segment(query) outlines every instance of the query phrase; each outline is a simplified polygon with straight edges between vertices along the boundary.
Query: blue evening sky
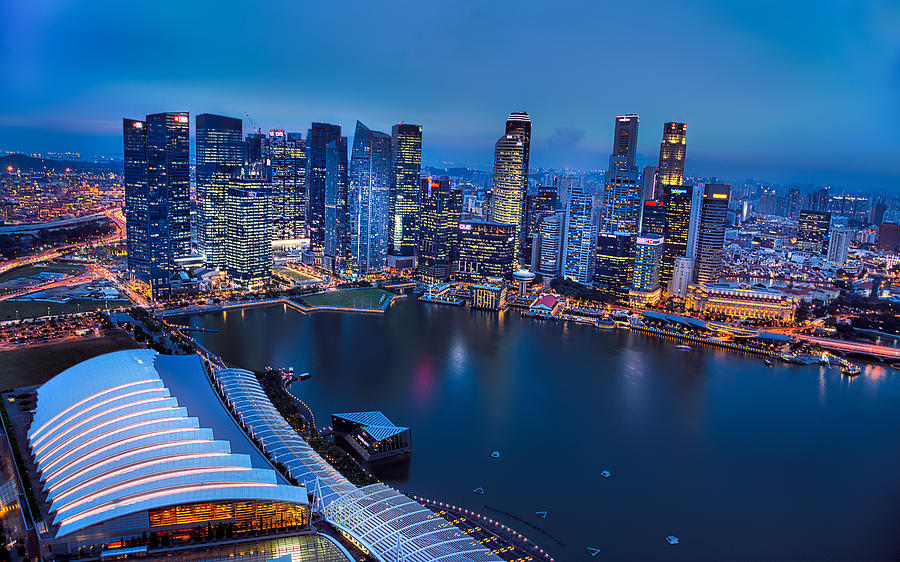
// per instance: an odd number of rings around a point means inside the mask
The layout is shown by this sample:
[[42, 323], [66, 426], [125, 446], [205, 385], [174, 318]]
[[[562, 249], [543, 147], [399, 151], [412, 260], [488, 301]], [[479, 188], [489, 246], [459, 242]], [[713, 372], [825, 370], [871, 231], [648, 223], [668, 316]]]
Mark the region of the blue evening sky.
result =
[[248, 111], [260, 127], [305, 131], [312, 120], [341, 123], [350, 136], [356, 119], [384, 131], [399, 120], [424, 124], [424, 161], [490, 166], [493, 145], [510, 110], [527, 110], [534, 120], [532, 166], [605, 168], [616, 113], [637, 112], [641, 119], [639, 147], [643, 164], [655, 163], [664, 120], [688, 122], [687, 173], [900, 191], [900, 4], [897, 0], [739, 1], [666, 0], [641, 2], [569, 1], [286, 1], [282, 2], [5, 0], [0, 22], [0, 149], [121, 153], [121, 119], [169, 109], [243, 116]]

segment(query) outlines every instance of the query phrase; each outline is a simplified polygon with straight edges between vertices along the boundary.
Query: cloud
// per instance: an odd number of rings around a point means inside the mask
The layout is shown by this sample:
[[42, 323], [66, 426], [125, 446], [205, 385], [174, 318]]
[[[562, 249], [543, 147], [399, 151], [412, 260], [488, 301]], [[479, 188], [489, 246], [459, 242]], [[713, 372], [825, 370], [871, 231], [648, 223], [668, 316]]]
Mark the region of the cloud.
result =
[[579, 144], [584, 137], [586, 132], [584, 129], [564, 128], [557, 128], [554, 132], [545, 142], [545, 147], [550, 150], [557, 151], [576, 150]]

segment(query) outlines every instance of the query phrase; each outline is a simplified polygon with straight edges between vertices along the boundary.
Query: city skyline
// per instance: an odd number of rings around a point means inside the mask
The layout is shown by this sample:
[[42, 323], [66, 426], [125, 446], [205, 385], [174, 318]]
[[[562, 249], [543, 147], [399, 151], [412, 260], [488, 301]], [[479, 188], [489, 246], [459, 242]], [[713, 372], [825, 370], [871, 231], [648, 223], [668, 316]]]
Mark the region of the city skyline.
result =
[[[508, 62], [509, 70], [527, 75], [528, 88], [505, 89], [491, 72], [503, 52], [492, 33], [505, 15], [499, 7], [478, 6], [445, 14], [441, 8], [413, 8], [393, 14], [361, 13], [353, 17], [318, 6], [304, 8], [334, 29], [350, 31], [437, 20], [434, 36], [449, 38], [439, 42], [417, 24], [412, 37], [423, 52], [405, 54], [403, 38], [388, 38], [362, 58], [344, 44], [299, 72], [285, 74], [300, 47], [270, 40], [299, 16], [292, 7], [277, 8], [254, 20], [255, 28], [217, 37], [208, 31], [229, 17], [199, 5], [185, 8], [170, 26], [178, 41], [151, 59], [146, 50], [130, 44], [113, 23], [127, 20], [131, 31], [146, 29], [166, 15], [164, 7], [152, 8], [51, 6], [40, 18], [15, 5], [3, 36], [16, 56], [5, 62], [3, 93], [8, 105], [0, 115], [0, 145], [12, 149], [118, 153], [116, 117], [150, 110], [204, 112], [253, 118], [258, 125], [301, 131], [315, 120], [351, 126], [358, 119], [381, 131], [397, 121], [422, 123], [424, 162], [490, 167], [494, 116], [518, 109], [528, 111], [535, 124], [530, 167], [604, 169], [612, 147], [607, 115], [637, 112], [651, 131], [672, 120], [691, 125], [691, 154], [686, 174], [736, 179], [751, 177], [782, 183], [818, 183], [850, 188], [898, 190], [900, 175], [891, 164], [900, 142], [892, 130], [900, 81], [896, 77], [897, 11], [886, 3], [865, 4], [853, 10], [840, 4], [792, 5], [786, 14], [770, 6], [750, 8], [710, 5], [683, 14], [655, 2], [642, 11], [642, 25], [630, 31], [586, 29], [587, 23], [629, 16], [614, 7], [583, 7], [573, 19], [525, 5], [510, 17], [534, 30], [535, 40], [521, 45], [522, 56]], [[659, 64], [656, 56], [669, 25], [677, 25], [685, 56], [677, 62], [679, 87], [666, 97], [650, 86]], [[624, 63], [634, 69], [631, 80], [613, 92], [599, 87], [584, 59], [603, 63], [624, 33], [631, 33]], [[639, 165], [655, 164], [657, 140], [645, 137], [637, 148]], [[254, 44], [258, 50], [253, 64], [236, 74], [228, 65]], [[739, 60], [726, 61], [707, 47], [713, 41], [724, 41]], [[79, 60], [94, 60], [93, 72], [72, 74]], [[81, 39], [100, 27], [107, 30], [107, 41]], [[554, 85], [574, 78], [585, 83], [575, 91]], [[565, 31], [566, 40], [560, 46], [544, 40]], [[857, 119], [861, 107], [884, 119]], [[355, 75], [367, 77], [365, 89], [353, 89]], [[304, 32], [313, 40], [325, 32], [313, 26]], [[201, 16], [208, 18], [208, 26], [191, 25]]]

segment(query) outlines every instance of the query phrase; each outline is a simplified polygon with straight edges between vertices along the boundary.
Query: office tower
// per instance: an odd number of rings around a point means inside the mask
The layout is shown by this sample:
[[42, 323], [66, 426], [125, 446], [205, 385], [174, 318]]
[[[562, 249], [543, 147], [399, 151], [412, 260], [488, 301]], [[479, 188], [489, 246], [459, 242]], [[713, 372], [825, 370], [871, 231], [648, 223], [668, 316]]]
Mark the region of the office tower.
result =
[[640, 181], [640, 175], [635, 163], [639, 117], [633, 114], [616, 116], [613, 151], [610, 156], [604, 183], [600, 222], [600, 230], [609, 232], [618, 231], [637, 233], [639, 226], [643, 186]]
[[844, 264], [847, 260], [849, 247], [853, 233], [852, 229], [842, 228], [831, 229], [828, 246], [827, 255], [827, 261], [840, 265]]
[[796, 188], [791, 188], [787, 195], [787, 216], [791, 218], [797, 218], [800, 210], [802, 201], [801, 200], [800, 190]]
[[252, 133], [248, 133], [245, 138], [246, 163], [251, 164], [258, 164], [262, 162], [266, 155], [267, 148], [266, 147], [266, 135], [259, 130], [257, 130]]
[[419, 197], [421, 208], [419, 228], [420, 238], [418, 258], [418, 271], [424, 281], [428, 283], [442, 282], [449, 279], [451, 272], [451, 261], [453, 256], [461, 210], [461, 191], [452, 189], [449, 178], [429, 178], [421, 178], [421, 193]]
[[717, 282], [721, 275], [724, 263], [724, 251], [725, 231], [730, 195], [730, 185], [706, 183], [703, 189], [702, 203], [700, 212], [696, 252], [693, 256], [698, 283], [710, 283]]
[[347, 273], [346, 267], [350, 252], [350, 219], [348, 202], [347, 137], [339, 137], [326, 145], [325, 215], [324, 220], [325, 235], [323, 253], [323, 267], [339, 274]]
[[392, 127], [391, 143], [392, 165], [389, 206], [389, 251], [391, 256], [390, 263], [391, 267], [412, 268], [418, 245], [418, 233], [417, 224], [419, 213], [419, 207], [422, 125], [417, 125], [400, 123]]
[[387, 265], [390, 180], [391, 174], [391, 137], [383, 132], [373, 131], [357, 120], [349, 172], [349, 203], [351, 250], [350, 271], [361, 276], [384, 269]]
[[880, 225], [884, 220], [884, 215], [888, 208], [887, 204], [880, 198], [872, 207], [870, 217], [869, 224], [876, 225]]
[[686, 152], [686, 124], [673, 122], [664, 123], [663, 137], [660, 147], [660, 152], [657, 176], [660, 188], [667, 186], [679, 186], [683, 184], [684, 172], [684, 164]]
[[802, 210], [799, 214], [798, 238], [797, 246], [800, 250], [817, 254], [822, 254], [826, 252], [830, 227], [831, 213], [824, 211]]
[[535, 232], [538, 220], [542, 215], [553, 214], [556, 210], [558, 193], [556, 187], [550, 186], [539, 186], [537, 193], [530, 193], [526, 195], [526, 213], [525, 218], [526, 230], [528, 233]]
[[629, 302], [633, 305], [643, 306], [657, 302], [661, 294], [659, 274], [660, 264], [664, 249], [664, 240], [660, 237], [639, 237], [635, 240], [635, 255], [632, 287], [629, 293]]
[[246, 145], [243, 140], [242, 123], [241, 119], [209, 114], [200, 114], [195, 117], [196, 131], [196, 188], [197, 210], [197, 234], [198, 248], [207, 267], [216, 268], [225, 268], [224, 244], [226, 233], [225, 201], [230, 178], [239, 173], [245, 159]]
[[559, 276], [561, 269], [561, 261], [563, 249], [565, 222], [565, 216], [564, 212], [559, 211], [551, 215], [546, 215], [539, 220], [538, 230], [540, 242], [536, 258], [532, 260], [532, 268], [543, 275], [554, 277]]
[[594, 278], [600, 291], [609, 298], [621, 302], [627, 301], [628, 295], [628, 289], [632, 281], [634, 258], [634, 238], [631, 234], [623, 232], [610, 233], [606, 232], [600, 232], [597, 237], [595, 260]]
[[306, 237], [306, 206], [307, 188], [306, 184], [307, 164], [306, 144], [299, 133], [287, 133], [283, 130], [271, 130], [267, 140], [266, 153], [270, 170], [272, 205], [272, 235], [274, 240], [293, 240]]
[[325, 241], [325, 209], [326, 187], [326, 154], [329, 143], [341, 138], [341, 126], [325, 123], [312, 123], [307, 135], [307, 172], [306, 176], [307, 188], [307, 204], [306, 225], [312, 249], [319, 252], [323, 249]]
[[645, 166], [641, 177], [642, 179], [642, 200], [654, 200], [658, 198], [656, 188], [658, 182], [657, 179], [657, 174], [658, 168], [655, 166]]
[[585, 284], [591, 283], [593, 277], [594, 247], [597, 235], [597, 228], [593, 220], [593, 197], [582, 187], [573, 185], [568, 188], [567, 201], [565, 237], [561, 276]]
[[650, 236], [664, 236], [665, 232], [665, 205], [663, 200], [648, 200], [644, 202], [641, 217], [641, 224], [640, 233]]
[[515, 225], [485, 221], [460, 221], [458, 229], [458, 267], [456, 278], [464, 282], [481, 283], [490, 278], [510, 278], [514, 270], [516, 250]]
[[174, 268], [174, 260], [191, 255], [189, 187], [189, 118], [187, 112], [170, 112], [147, 115], [146, 121], [123, 119], [123, 135], [125, 158], [126, 234], [129, 239], [128, 268], [133, 276], [148, 285], [153, 298], [165, 291]]
[[490, 215], [492, 221], [515, 226], [517, 249], [521, 249], [524, 242], [524, 225], [525, 195], [527, 188], [527, 176], [528, 148], [530, 141], [531, 124], [527, 114], [511, 114], [506, 126], [507, 132], [495, 143], [495, 150]]
[[270, 219], [272, 204], [272, 193], [267, 181], [261, 177], [245, 177], [230, 178], [226, 196], [226, 217], [225, 268], [230, 279], [243, 287], [258, 287], [265, 284], [270, 278], [272, 261], [272, 223]]
[[900, 224], [892, 222], [882, 222], [879, 226], [877, 241], [876, 245], [878, 249], [893, 253], [900, 248]]
[[665, 287], [673, 277], [675, 261], [678, 257], [687, 256], [689, 248], [690, 228], [692, 214], [694, 187], [690, 186], [672, 185], [664, 184], [665, 230], [664, 254], [660, 270], [660, 282]]
[[692, 192], [691, 201], [691, 208], [690, 219], [688, 229], [688, 238], [686, 256], [694, 259], [696, 254], [697, 247], [699, 236], [699, 231], [700, 215], [702, 210], [703, 198], [703, 190], [699, 187], [695, 187]]
[[668, 283], [667, 292], [671, 295], [676, 295], [682, 297], [686, 296], [689, 285], [693, 282], [694, 266], [694, 260], [689, 257], [684, 256], [676, 258], [674, 270], [672, 279]]

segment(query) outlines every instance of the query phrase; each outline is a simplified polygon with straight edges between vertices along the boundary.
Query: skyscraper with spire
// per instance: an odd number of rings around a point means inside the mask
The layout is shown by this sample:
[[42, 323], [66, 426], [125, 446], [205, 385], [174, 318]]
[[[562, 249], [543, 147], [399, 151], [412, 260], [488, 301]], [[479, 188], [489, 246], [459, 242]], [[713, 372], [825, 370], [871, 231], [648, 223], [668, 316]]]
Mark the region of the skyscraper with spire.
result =
[[495, 222], [515, 225], [516, 247], [520, 253], [524, 243], [524, 234], [525, 194], [527, 190], [531, 126], [531, 121], [525, 112], [515, 112], [510, 114], [506, 124], [506, 131], [495, 145], [491, 208], [491, 220]]
[[613, 146], [606, 174], [602, 199], [603, 203], [600, 224], [601, 231], [610, 232], [625, 232], [636, 234], [639, 230], [643, 187], [640, 176], [640, 172], [636, 165], [636, 157], [639, 116], [634, 114], [616, 116]]
[[659, 162], [657, 174], [657, 180], [661, 186], [679, 186], [683, 184], [684, 174], [684, 165], [686, 153], [686, 123], [669, 122], [664, 124], [663, 136], [660, 148]]
[[357, 120], [353, 141], [349, 172], [348, 204], [350, 219], [350, 261], [348, 265], [348, 271], [362, 276], [385, 268], [387, 264], [389, 204], [389, 194], [391, 178], [391, 136], [379, 131], [373, 131]]

